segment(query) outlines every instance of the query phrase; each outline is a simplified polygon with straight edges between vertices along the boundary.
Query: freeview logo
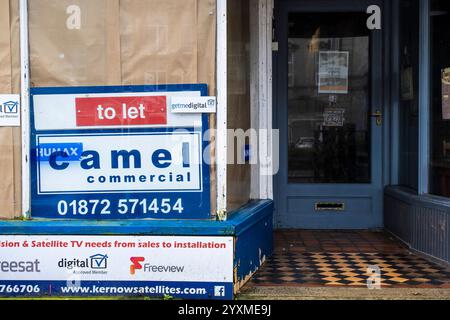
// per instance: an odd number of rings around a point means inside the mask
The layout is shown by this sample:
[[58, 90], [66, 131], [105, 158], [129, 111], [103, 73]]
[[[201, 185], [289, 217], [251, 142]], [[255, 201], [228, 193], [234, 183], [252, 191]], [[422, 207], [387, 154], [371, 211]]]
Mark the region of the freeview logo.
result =
[[149, 263], [144, 263], [145, 259], [144, 257], [131, 257], [130, 260], [132, 264], [130, 266], [130, 272], [131, 276], [136, 274], [136, 270], [142, 270], [143, 272], [152, 273], [183, 273], [185, 268], [184, 266], [170, 265], [153, 265]]
[[143, 257], [131, 257], [130, 260], [132, 263], [130, 267], [130, 274], [135, 276], [136, 270], [141, 270], [143, 267], [141, 263], [145, 261], [145, 258]]

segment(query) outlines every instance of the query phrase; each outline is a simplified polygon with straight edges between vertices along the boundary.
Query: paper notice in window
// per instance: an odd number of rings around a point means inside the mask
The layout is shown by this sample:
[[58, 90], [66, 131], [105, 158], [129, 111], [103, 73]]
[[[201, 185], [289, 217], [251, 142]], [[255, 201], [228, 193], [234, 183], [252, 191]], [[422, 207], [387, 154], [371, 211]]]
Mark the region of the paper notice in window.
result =
[[345, 118], [345, 110], [343, 109], [326, 109], [323, 114], [324, 120], [324, 124], [322, 124], [326, 127], [342, 127], [344, 126]]
[[349, 52], [333, 51], [319, 51], [319, 66], [318, 70], [319, 86], [318, 91], [322, 94], [348, 94], [349, 78]]

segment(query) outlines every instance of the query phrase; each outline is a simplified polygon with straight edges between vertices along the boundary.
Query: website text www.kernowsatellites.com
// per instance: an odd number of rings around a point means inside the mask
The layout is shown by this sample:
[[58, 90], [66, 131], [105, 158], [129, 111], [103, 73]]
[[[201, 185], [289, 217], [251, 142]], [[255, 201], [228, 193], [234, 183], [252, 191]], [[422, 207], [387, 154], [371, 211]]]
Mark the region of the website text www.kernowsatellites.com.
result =
[[84, 286], [72, 286], [68, 285], [70, 286], [61, 287], [61, 294], [72, 294], [76, 295], [78, 294], [85, 295], [89, 294], [98, 295], [117, 295], [115, 294], [124, 295], [152, 295], [156, 296], [173, 295], [206, 295], [208, 291], [204, 288], [187, 288], [164, 286], [159, 285], [157, 286], [141, 286], [137, 287], [133, 286], [100, 286], [96, 285]]

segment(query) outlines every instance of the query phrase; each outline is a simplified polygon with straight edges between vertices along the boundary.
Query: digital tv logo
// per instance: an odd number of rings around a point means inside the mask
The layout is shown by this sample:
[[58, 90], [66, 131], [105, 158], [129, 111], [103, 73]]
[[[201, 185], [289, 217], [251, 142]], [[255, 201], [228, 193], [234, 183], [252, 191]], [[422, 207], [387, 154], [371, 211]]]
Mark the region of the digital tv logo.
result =
[[94, 269], [107, 269], [108, 256], [107, 255], [97, 254], [96, 255], [90, 256], [91, 262], [91, 268]]
[[7, 101], [9, 102], [4, 102], [3, 105], [0, 105], [0, 112], [6, 114], [18, 114], [19, 110], [19, 102], [17, 101]]
[[71, 258], [62, 258], [58, 263], [58, 268], [64, 268], [69, 270], [76, 269], [85, 269], [104, 270], [108, 268], [108, 256], [103, 254], [97, 254], [91, 256], [88, 258], [81, 259], [77, 258], [69, 259]]

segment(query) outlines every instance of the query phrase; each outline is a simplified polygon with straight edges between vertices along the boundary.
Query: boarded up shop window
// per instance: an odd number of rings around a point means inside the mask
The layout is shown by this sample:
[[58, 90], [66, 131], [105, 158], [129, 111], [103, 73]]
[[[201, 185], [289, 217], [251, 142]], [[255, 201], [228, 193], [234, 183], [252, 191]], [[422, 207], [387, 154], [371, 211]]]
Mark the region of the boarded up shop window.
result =
[[[249, 9], [249, 0], [228, 0], [228, 40], [228, 128], [236, 130], [237, 135], [241, 128], [245, 133], [250, 127], [250, 57], [249, 52], [250, 48]], [[234, 142], [229, 140], [228, 157], [229, 164], [228, 166], [227, 187], [228, 211], [239, 208], [250, 200], [250, 177], [251, 167], [244, 157], [245, 149], [245, 144], [249, 143], [248, 139], [237, 139], [230, 135], [228, 139], [234, 139]]]
[[183, 83], [207, 83], [210, 87], [210, 91], [214, 93], [215, 61], [215, 0], [34, 0], [29, 2], [30, 10], [30, 31], [31, 73], [32, 85], [37, 87], [50, 86], [115, 85]]
[[[140, 85], [202, 83], [208, 84], [210, 94], [215, 95], [216, 15], [216, 7], [215, 0], [33, 0], [29, 2], [31, 87], [59, 87]], [[211, 199], [215, 199], [214, 181], [211, 181]], [[214, 116], [210, 117], [210, 127], [214, 127]], [[214, 201], [212, 204], [211, 212], [214, 212]]]
[[[0, 129], [0, 219], [9, 219], [20, 216], [21, 206], [21, 132], [19, 127], [14, 127], [6, 126], [3, 122]], [[20, 94], [20, 65], [19, 32], [19, 0], [0, 0], [0, 95]], [[0, 113], [3, 119], [4, 111], [4, 105], [0, 105]]]

